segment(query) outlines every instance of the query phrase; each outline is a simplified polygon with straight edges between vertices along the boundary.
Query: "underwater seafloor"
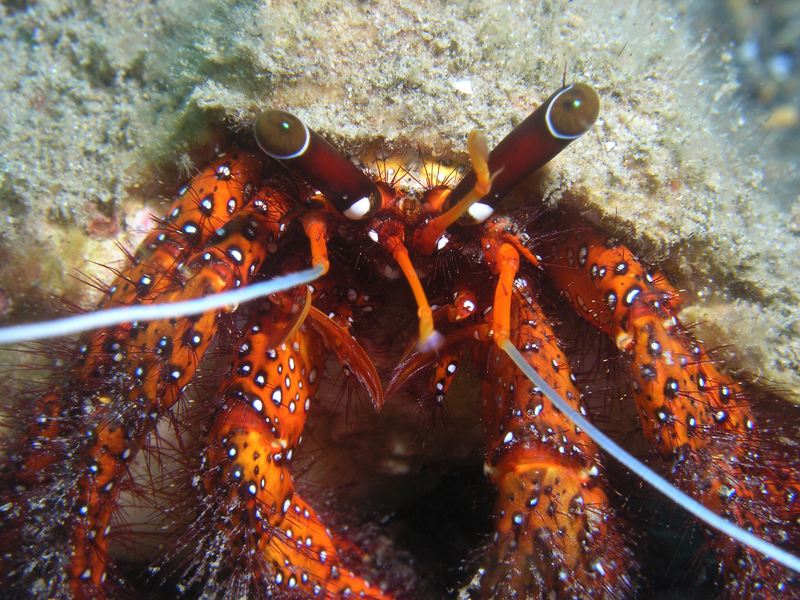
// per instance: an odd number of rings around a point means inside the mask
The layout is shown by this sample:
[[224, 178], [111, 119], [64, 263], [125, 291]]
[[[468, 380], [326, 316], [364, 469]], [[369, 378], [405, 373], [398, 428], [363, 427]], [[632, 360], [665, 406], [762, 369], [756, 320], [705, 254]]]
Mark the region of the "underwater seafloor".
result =
[[[384, 154], [452, 150], [464, 158], [467, 132], [484, 128], [495, 144], [566, 79], [592, 83], [604, 104], [596, 128], [558, 157], [536, 184], [549, 204], [566, 203], [621, 236], [646, 258], [661, 265], [691, 299], [682, 316], [734, 371], [742, 370], [795, 400], [800, 394], [800, 247], [791, 164], [798, 157], [785, 155], [783, 141], [796, 132], [797, 122], [749, 97], [739, 47], [720, 40], [721, 32], [704, 30], [709, 16], [690, 3], [545, 1], [536, 3], [385, 1], [351, 2], [150, 2], [53, 0], [5, 2], [0, 8], [0, 103], [0, 312], [7, 323], [43, 319], [60, 313], [50, 293], [89, 308], [98, 292], [74, 277], [110, 279], [105, 264], [118, 265], [124, 256], [117, 244], [132, 249], [150, 222], [148, 212], [163, 214], [170, 196], [201, 164], [227, 128], [245, 131], [264, 105], [290, 109], [349, 154], [380, 146]], [[27, 361], [26, 355], [3, 353], [2, 361], [9, 366]], [[715, 14], [741, 15], [732, 1], [727, 8], [714, 4]]]

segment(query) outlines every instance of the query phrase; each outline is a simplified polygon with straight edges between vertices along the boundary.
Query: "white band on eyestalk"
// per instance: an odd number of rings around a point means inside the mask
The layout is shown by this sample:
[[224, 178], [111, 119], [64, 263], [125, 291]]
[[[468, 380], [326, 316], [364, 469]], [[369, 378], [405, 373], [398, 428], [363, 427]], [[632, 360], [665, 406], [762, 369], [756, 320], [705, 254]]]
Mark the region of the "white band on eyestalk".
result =
[[486, 203], [476, 202], [471, 205], [467, 211], [471, 218], [478, 224], [482, 223], [492, 215], [495, 209]]
[[343, 214], [349, 219], [354, 220], [361, 220], [371, 211], [371, 202], [369, 197], [362, 197], [362, 198], [353, 203]]

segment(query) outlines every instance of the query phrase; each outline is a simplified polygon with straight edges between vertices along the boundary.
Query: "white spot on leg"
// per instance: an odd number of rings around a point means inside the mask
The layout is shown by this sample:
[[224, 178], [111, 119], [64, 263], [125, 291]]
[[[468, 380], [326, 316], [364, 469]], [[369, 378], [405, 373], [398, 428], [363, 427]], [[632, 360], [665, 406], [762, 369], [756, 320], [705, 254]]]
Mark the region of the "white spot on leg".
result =
[[273, 402], [276, 406], [280, 406], [282, 401], [282, 392], [280, 388], [276, 388], [273, 392], [271, 398]]

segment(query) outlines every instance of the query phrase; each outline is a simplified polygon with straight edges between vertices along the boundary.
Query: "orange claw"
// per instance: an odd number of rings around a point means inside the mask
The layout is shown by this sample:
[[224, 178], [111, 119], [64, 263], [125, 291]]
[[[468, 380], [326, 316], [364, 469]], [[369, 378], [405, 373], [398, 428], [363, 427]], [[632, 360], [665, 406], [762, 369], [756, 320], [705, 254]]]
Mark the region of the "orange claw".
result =
[[346, 328], [327, 316], [315, 307], [311, 306], [308, 315], [308, 321], [312, 328], [319, 334], [327, 348], [334, 350], [340, 362], [348, 367], [367, 391], [377, 413], [381, 410], [384, 400], [383, 392], [378, 374], [372, 362], [367, 354]]
[[473, 315], [477, 307], [477, 296], [472, 290], [460, 290], [457, 293], [454, 303], [445, 308], [447, 316], [450, 322], [456, 323]]

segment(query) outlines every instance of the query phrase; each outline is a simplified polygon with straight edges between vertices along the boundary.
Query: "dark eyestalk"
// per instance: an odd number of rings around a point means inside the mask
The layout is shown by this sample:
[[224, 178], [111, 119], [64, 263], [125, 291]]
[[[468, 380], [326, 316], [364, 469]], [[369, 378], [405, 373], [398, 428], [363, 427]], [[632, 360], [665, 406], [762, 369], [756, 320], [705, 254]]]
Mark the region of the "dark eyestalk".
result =
[[269, 109], [261, 113], [255, 122], [255, 137], [258, 144], [265, 153], [278, 160], [307, 183], [323, 194], [339, 213], [352, 220], [362, 220], [370, 217], [381, 207], [382, 199], [377, 186], [357, 167], [318, 134], [309, 128], [296, 116], [283, 110]]
[[[557, 91], [512, 131], [490, 152], [488, 160], [489, 172], [493, 174], [490, 193], [470, 207], [460, 222], [467, 224], [480, 223], [489, 217], [502, 199], [522, 181], [547, 163], [571, 143], [590, 129], [599, 115], [600, 105], [599, 97], [591, 86], [581, 83], [574, 83]], [[470, 170], [452, 192], [445, 204], [446, 209], [453, 207], [475, 187], [476, 175]]]

